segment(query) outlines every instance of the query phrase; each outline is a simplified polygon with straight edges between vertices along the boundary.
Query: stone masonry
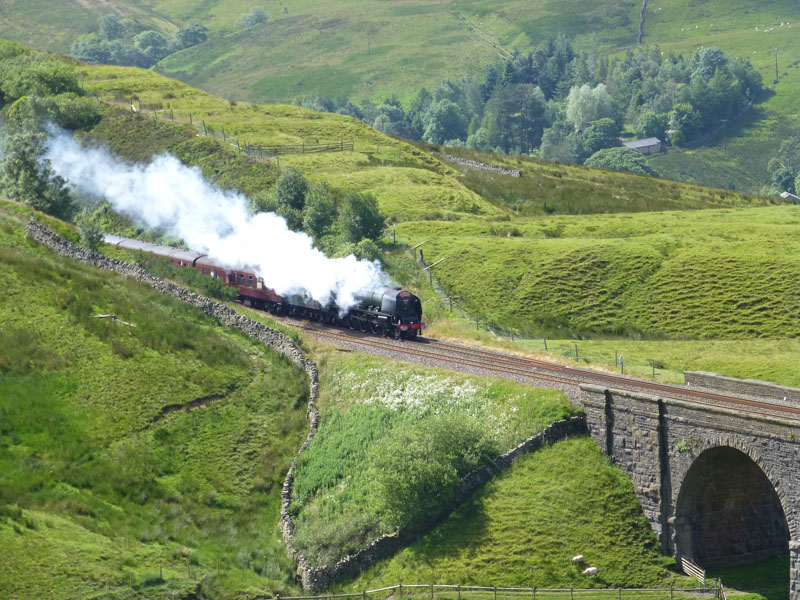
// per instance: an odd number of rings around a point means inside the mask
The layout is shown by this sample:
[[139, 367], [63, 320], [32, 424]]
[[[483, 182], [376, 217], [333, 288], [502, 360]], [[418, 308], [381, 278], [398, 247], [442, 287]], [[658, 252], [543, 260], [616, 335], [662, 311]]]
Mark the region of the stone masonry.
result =
[[790, 551], [790, 599], [800, 600], [800, 425], [778, 419], [643, 394], [583, 385], [581, 389], [589, 432], [598, 444], [631, 478], [635, 491], [664, 551], [675, 556], [686, 556], [704, 567], [741, 564], [757, 561]]
[[698, 390], [744, 398], [794, 406], [800, 406], [800, 389], [778, 385], [773, 383], [749, 379], [739, 379], [702, 371], [686, 371], [684, 375], [687, 386]]

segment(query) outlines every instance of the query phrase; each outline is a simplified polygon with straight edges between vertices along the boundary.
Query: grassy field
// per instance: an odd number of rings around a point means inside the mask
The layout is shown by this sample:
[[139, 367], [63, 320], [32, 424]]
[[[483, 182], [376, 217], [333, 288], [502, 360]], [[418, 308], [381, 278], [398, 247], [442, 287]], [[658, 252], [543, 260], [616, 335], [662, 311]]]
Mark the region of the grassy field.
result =
[[437, 428], [441, 419], [455, 419], [454, 425], [459, 428], [474, 425], [501, 454], [553, 422], [571, 415], [572, 408], [562, 391], [540, 390], [501, 381], [450, 374], [438, 370], [406, 365], [385, 359], [348, 353], [328, 352], [318, 361], [322, 368], [320, 406], [322, 420], [318, 434], [298, 462], [295, 475], [296, 546], [315, 564], [331, 564], [362, 547], [380, 534], [392, 532], [394, 528], [373, 506], [372, 498], [378, 491], [368, 467], [371, 456], [383, 440], [402, 435], [409, 429]]
[[[680, 579], [666, 569], [674, 560], [659, 555], [656, 538], [646, 522], [626, 476], [610, 464], [589, 437], [561, 442], [519, 459], [511, 469], [493, 480], [433, 530], [396, 555], [342, 586], [344, 592], [412, 582], [535, 587], [607, 587], [665, 586]], [[582, 576], [579, 568], [569, 562], [575, 554], [585, 554], [588, 563], [598, 567], [600, 574], [593, 582]]]
[[795, 318], [796, 305], [798, 208], [788, 207], [608, 215], [588, 217], [570, 216], [515, 220], [513, 234], [492, 235], [491, 224], [410, 222], [397, 225], [398, 236], [410, 245], [426, 241], [425, 252], [428, 262], [445, 259], [436, 269], [438, 280], [475, 314], [553, 337], [561, 335], [694, 338], [759, 338], [796, 336], [800, 322]]
[[[343, 116], [314, 114], [297, 107], [232, 104], [158, 75], [135, 69], [88, 67], [83, 85], [107, 98], [135, 92], [146, 105], [160, 106], [160, 120], [119, 115], [106, 117], [92, 135], [127, 158], [139, 160], [169, 148], [191, 164], [209, 164], [205, 174], [250, 193], [271, 186], [275, 174], [266, 164], [236, 157], [234, 150], [163, 119], [167, 111], [188, 122], [188, 112], [219, 130], [249, 132], [244, 140], [249, 144], [324, 140], [341, 136], [343, 129], [356, 140], [356, 153], [281, 157], [281, 162], [302, 168], [311, 179], [329, 181], [345, 190], [373, 190], [402, 242], [421, 243], [430, 261], [447, 257], [435, 270], [437, 278], [468, 312], [563, 342], [550, 342], [550, 351], [572, 356], [574, 340], [581, 342], [579, 358], [615, 370], [614, 351], [625, 354], [628, 373], [650, 374], [655, 360], [658, 378], [679, 382], [685, 369], [709, 369], [734, 376], [757, 377], [792, 385], [800, 383], [793, 367], [795, 343], [787, 339], [796, 328], [793, 287], [796, 276], [797, 210], [790, 206], [771, 206], [772, 199], [623, 174], [548, 163], [534, 159], [499, 157], [455, 149], [447, 151], [523, 170], [520, 179], [465, 168], [454, 162], [436, 160], [442, 148], [424, 145], [414, 147], [381, 134]], [[475, 337], [468, 324], [451, 320], [416, 267], [400, 253], [389, 259], [389, 270], [400, 283], [421, 292], [432, 335]], [[438, 204], [435, 199], [453, 197], [476, 202], [475, 208]], [[541, 340], [529, 343], [529, 350], [543, 351]], [[591, 214], [640, 211], [636, 214]], [[409, 180], [428, 183], [410, 186]]]
[[[277, 533], [282, 478], [305, 432], [306, 378], [287, 361], [175, 301], [171, 301], [147, 287], [58, 258], [23, 237], [29, 210], [4, 202], [0, 206], [0, 276], [5, 294], [0, 310], [0, 538], [4, 558], [0, 565], [0, 589], [19, 597], [159, 597], [200, 592], [210, 597], [243, 597], [265, 589], [284, 594], [296, 590], [292, 582], [293, 569]], [[131, 325], [92, 317], [100, 313], [114, 313]]]

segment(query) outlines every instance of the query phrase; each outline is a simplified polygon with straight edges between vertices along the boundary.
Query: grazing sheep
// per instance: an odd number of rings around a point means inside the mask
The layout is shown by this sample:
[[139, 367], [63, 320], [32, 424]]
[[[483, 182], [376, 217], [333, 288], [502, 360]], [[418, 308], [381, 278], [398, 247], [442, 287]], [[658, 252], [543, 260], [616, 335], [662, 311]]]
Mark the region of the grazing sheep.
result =
[[594, 578], [598, 573], [598, 571], [597, 567], [588, 567], [581, 573], [585, 576]]
[[574, 565], [575, 564], [583, 563], [585, 559], [583, 555], [577, 555], [573, 557], [572, 557], [571, 561]]

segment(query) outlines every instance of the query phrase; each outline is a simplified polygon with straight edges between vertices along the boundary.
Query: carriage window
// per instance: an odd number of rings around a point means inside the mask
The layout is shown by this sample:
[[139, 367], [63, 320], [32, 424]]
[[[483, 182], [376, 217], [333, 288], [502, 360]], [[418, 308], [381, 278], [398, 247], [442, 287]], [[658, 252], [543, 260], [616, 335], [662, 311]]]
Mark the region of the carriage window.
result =
[[235, 284], [236, 279], [234, 273], [229, 273], [228, 280], [230, 284]]
[[257, 281], [257, 289], [261, 290], [262, 288], [263, 290], [263, 280], [262, 278], [258, 278]]
[[238, 277], [239, 285], [242, 286], [244, 285], [244, 275], [240, 273], [239, 272]]
[[248, 282], [247, 287], [252, 288], [253, 286], [253, 277], [254, 276], [250, 275], [248, 277]]

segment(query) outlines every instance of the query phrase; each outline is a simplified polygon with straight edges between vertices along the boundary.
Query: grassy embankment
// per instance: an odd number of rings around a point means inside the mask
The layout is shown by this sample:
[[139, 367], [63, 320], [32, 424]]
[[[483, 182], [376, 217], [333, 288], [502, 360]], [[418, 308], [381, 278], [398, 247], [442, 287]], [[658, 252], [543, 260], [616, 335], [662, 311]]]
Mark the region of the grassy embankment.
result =
[[[427, 153], [435, 147], [413, 148], [343, 116], [315, 114], [297, 107], [263, 107], [241, 103], [234, 105], [155, 74], [133, 69], [88, 66], [84, 85], [104, 97], [125, 93], [141, 95], [143, 104], [155, 104], [188, 121], [188, 113], [255, 145], [345, 138], [356, 139], [356, 152], [282, 157], [281, 161], [346, 191], [374, 191], [382, 208], [396, 223], [401, 242], [428, 242], [424, 248], [429, 259], [448, 258], [436, 268], [436, 276], [469, 312], [527, 329], [546, 337], [580, 336], [579, 356], [612, 368], [615, 349], [626, 357], [627, 371], [642, 374], [652, 372], [651, 359], [667, 380], [679, 380], [684, 369], [711, 369], [735, 376], [764, 378], [798, 385], [793, 363], [795, 320], [796, 210], [788, 206], [769, 206], [772, 199], [623, 174], [459, 151], [461, 155], [523, 169], [519, 179], [464, 168], [455, 163], [444, 166]], [[173, 125], [152, 118], [107, 117], [93, 135], [124, 156], [136, 159], [177, 146], [170, 141]], [[234, 151], [184, 130], [189, 151], [181, 157], [195, 163], [213, 147], [219, 158], [206, 173], [247, 192], [270, 186], [274, 176], [270, 169], [249, 160], [247, 169], [225, 164]], [[466, 323], [452, 323], [414, 267], [397, 255], [389, 268], [402, 284], [415, 286], [424, 297], [432, 335], [474, 336]], [[548, 345], [559, 354], [575, 354], [569, 338]], [[669, 212], [593, 216], [585, 214], [619, 210]], [[715, 207], [747, 210], [677, 210]], [[543, 350], [541, 341], [528, 344], [531, 349]]]
[[[492, 448], [494, 455], [510, 449], [555, 421], [570, 416], [572, 409], [564, 394], [554, 390], [538, 390], [492, 379], [459, 376], [420, 367], [398, 366], [394, 361], [333, 352], [322, 359], [321, 400], [322, 425], [317, 436], [299, 461], [295, 474], [295, 500], [292, 510], [296, 517], [297, 546], [314, 564], [332, 564], [362, 547], [377, 536], [394, 530], [396, 522], [382, 509], [380, 477], [370, 468], [392, 438], [402, 438], [418, 444], [427, 464], [418, 466], [410, 462], [399, 465], [401, 477], [428, 477], [439, 452], [435, 441], [442, 435], [453, 436], [447, 444], [462, 443], [454, 434], [457, 430], [470, 430]], [[416, 432], [426, 431], [423, 441], [416, 438]], [[390, 492], [398, 495], [404, 492], [398, 487]]]
[[[277, 534], [282, 478], [305, 432], [306, 378], [286, 360], [178, 302], [166, 298], [144, 286], [57, 257], [23, 237], [29, 210], [4, 202], [0, 206], [0, 273], [5, 299], [0, 305], [0, 472], [0, 589], [18, 597], [151, 597], [192, 592], [231, 598], [269, 589], [273, 593], [295, 591], [292, 566]], [[93, 317], [112, 312], [131, 325]]]

